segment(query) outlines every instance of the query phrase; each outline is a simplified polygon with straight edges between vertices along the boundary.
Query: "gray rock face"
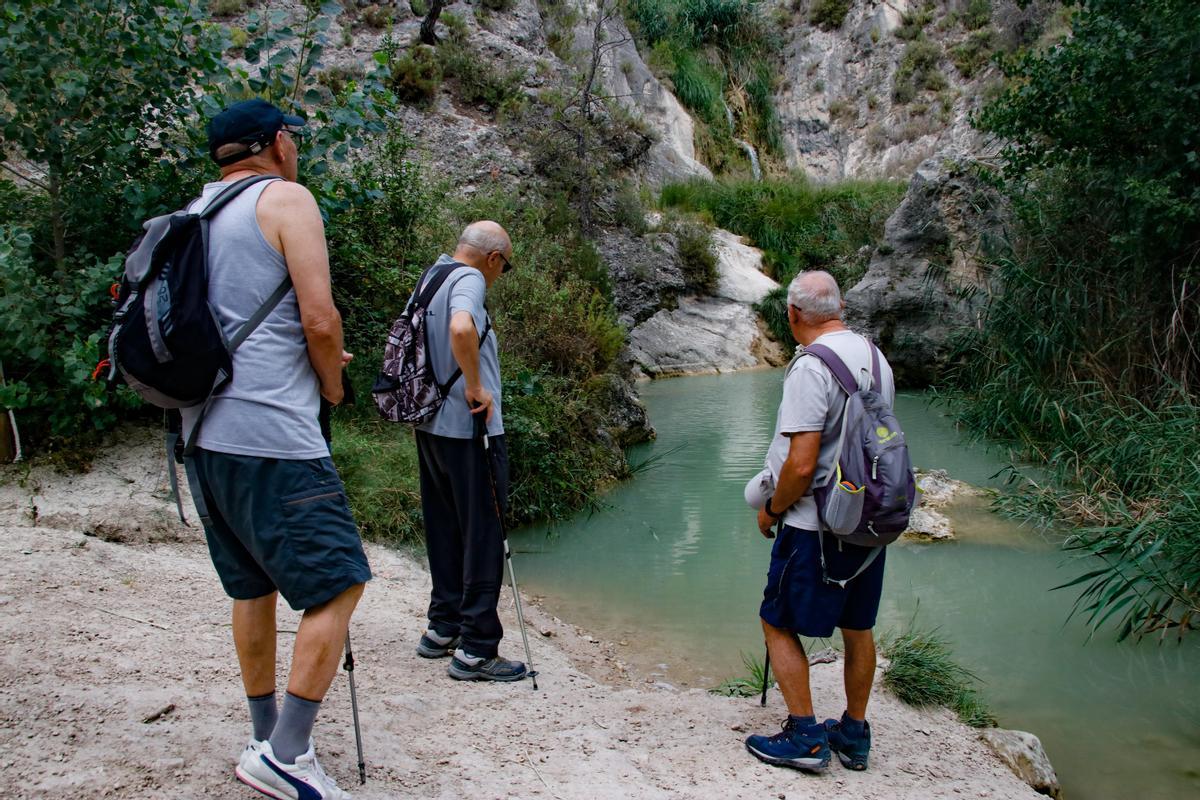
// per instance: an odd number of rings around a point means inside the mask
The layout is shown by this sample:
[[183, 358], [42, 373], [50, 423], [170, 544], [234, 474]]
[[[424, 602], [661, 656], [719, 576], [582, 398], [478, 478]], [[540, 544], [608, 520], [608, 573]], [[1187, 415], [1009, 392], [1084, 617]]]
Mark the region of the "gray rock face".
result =
[[[979, 66], [966, 78], [954, 63], [954, 49], [970, 45], [976, 35], [948, 13], [965, 3], [926, 3], [922, 0], [853, 0], [841, 26], [828, 32], [812, 25], [806, 15], [811, 4], [803, 3], [787, 30], [782, 80], [775, 96], [788, 166], [821, 180], [861, 177], [907, 176], [917, 165], [928, 158], [954, 152], [981, 152], [985, 143], [969, 122], [972, 113], [979, 108], [986, 86], [998, 79], [997, 67], [989, 62]], [[933, 19], [923, 29], [923, 46], [938, 52], [935, 71], [945, 88], [920, 91], [907, 103], [896, 99], [896, 77], [910, 45], [895, 34], [906, 15], [934, 5]], [[1015, 0], [993, 0], [991, 23], [985, 27], [994, 42], [1003, 42], [1012, 49], [1038, 36], [1051, 4], [1035, 2], [1022, 9]]]
[[631, 332], [629, 343], [629, 356], [642, 370], [655, 377], [733, 371], [757, 366], [761, 363], [754, 353], [757, 340], [761, 337], [756, 314], [750, 306], [725, 298], [682, 298], [677, 308], [671, 310], [663, 309]]
[[636, 237], [623, 230], [603, 232], [597, 241], [597, 247], [612, 279], [614, 301], [620, 322], [630, 328], [642, 323], [664, 306], [674, 307], [677, 296], [685, 290], [685, 281], [679, 262], [675, 237], [668, 233], [654, 233]]
[[751, 304], [760, 300], [779, 284], [761, 272], [762, 253], [728, 231], [718, 230], [713, 233], [713, 246], [718, 266], [718, 287], [714, 297], [680, 297], [677, 306], [662, 308], [632, 330], [630, 335], [628, 355], [633, 364], [648, 374], [656, 376], [734, 371], [751, 367], [786, 363], [787, 357], [780, 346], [768, 338]]
[[886, 353], [900, 386], [925, 386], [947, 365], [952, 330], [977, 323], [987, 290], [987, 276], [982, 257], [1004, 237], [1005, 212], [997, 195], [968, 173], [940, 158], [924, 162], [914, 175], [905, 198], [885, 226], [884, 245], [877, 249], [862, 280], [845, 294], [847, 323], [873, 338]]
[[1061, 800], [1063, 793], [1055, 772], [1038, 737], [1031, 733], [1020, 731], [995, 728], [981, 731], [981, 738], [1015, 774], [1041, 794]]
[[634, 392], [630, 382], [607, 373], [599, 379], [604, 381], [602, 389], [609, 396], [608, 411], [599, 432], [602, 438], [607, 439], [612, 445], [623, 448], [654, 438], [655, 432], [649, 422], [645, 407]]
[[[659, 186], [667, 182], [697, 177], [712, 178], [711, 172], [696, 159], [693, 120], [672, 93], [654, 76], [638, 51], [622, 15], [618, 13], [604, 24], [605, 42], [619, 44], [606, 48], [602, 58], [598, 80], [603, 92], [644, 120], [657, 137], [639, 171], [639, 179], [648, 185]], [[569, 0], [580, 13], [580, 19], [574, 29], [574, 52], [584, 59], [590, 54], [595, 16], [595, 4], [589, 0]]]

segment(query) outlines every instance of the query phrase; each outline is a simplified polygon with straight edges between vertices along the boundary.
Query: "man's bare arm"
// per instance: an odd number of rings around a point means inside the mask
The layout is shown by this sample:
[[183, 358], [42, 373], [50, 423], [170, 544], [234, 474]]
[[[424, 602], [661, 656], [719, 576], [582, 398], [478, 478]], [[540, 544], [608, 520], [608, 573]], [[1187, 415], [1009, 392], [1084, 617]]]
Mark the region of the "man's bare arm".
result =
[[[482, 387], [480, 372], [480, 338], [472, 315], [469, 311], [459, 310], [452, 316], [449, 327], [451, 351], [463, 374], [465, 398], [474, 413], [485, 413], [487, 421], [491, 420], [493, 400], [491, 393]], [[477, 406], [481, 407], [478, 412], [473, 411]]]
[[[814, 431], [790, 434], [789, 451], [776, 483], [775, 493], [770, 501], [770, 508], [777, 514], [781, 514], [807, 493], [816, 470], [820, 447], [821, 431]], [[759, 529], [765, 533], [776, 523], [764, 510], [759, 512]]]
[[277, 182], [267, 187], [262, 196], [270, 202], [260, 203], [259, 214], [265, 234], [275, 233], [273, 242], [284, 256], [295, 289], [310, 361], [319, 378], [322, 397], [334, 404], [341, 402], [343, 395], [341, 372], [344, 362], [342, 320], [332, 298], [329, 264], [322, 219], [314, 198], [307, 189], [297, 183]]

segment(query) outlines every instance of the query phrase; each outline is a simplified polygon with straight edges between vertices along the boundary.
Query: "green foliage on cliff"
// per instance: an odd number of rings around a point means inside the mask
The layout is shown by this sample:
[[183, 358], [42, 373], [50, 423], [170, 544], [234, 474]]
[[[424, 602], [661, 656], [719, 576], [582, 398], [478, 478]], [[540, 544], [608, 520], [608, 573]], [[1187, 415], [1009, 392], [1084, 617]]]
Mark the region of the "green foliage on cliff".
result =
[[1084, 557], [1079, 608], [1096, 626], [1114, 619], [1120, 636], [1187, 630], [1200, 624], [1200, 424], [1200, 357], [1194, 333], [1200, 329], [1200, 142], [1195, 123], [1200, 114], [1200, 6], [1189, 0], [1088, 0], [1072, 19], [1072, 35], [1047, 51], [1033, 51], [1002, 61], [1009, 88], [980, 114], [979, 125], [1005, 143], [1004, 166], [996, 178], [1012, 200], [1019, 228], [1015, 247], [995, 265], [995, 283], [1004, 289], [992, 299], [982, 328], [969, 334], [957, 385], [962, 393], [964, 420], [987, 435], [1016, 442], [1031, 457], [1048, 464], [1059, 480], [1056, 488], [1030, 488], [1009, 507], [1082, 527], [1067, 546]]
[[696, 135], [701, 158], [716, 172], [745, 171], [749, 166], [733, 138], [735, 134], [749, 140], [764, 154], [780, 154], [782, 146], [781, 131], [773, 99], [782, 43], [781, 33], [759, 4], [749, 0], [623, 0], [623, 10], [630, 27], [646, 55], [647, 63], [670, 84], [679, 100], [702, 124]]

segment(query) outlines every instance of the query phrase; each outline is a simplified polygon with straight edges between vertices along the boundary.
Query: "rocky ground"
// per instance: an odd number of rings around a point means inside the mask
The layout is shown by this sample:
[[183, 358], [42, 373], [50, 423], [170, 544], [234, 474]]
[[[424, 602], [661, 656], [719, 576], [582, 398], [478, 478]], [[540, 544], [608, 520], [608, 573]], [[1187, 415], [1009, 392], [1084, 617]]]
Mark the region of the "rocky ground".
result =
[[[608, 648], [537, 607], [527, 606], [540, 687], [459, 684], [445, 676], [445, 664], [414, 657], [430, 581], [422, 564], [411, 555], [372, 545], [369, 551], [375, 575], [352, 626], [369, 782], [355, 788], [354, 741], [346, 677], [337, 678], [315, 732], [323, 765], [357, 797], [735, 798], [792, 797], [900, 798], [1037, 797], [992, 755], [973, 732], [944, 711], [916, 712], [880, 690], [871, 707], [877, 745], [871, 770], [860, 775], [835, 767], [816, 777], [758, 764], [741, 748], [746, 732], [772, 730], [785, 713], [777, 691], [761, 709], [756, 700], [718, 698], [700, 690], [676, 691], [621, 670]], [[104, 456], [87, 475], [66, 477], [43, 469], [0, 473], [0, 644], [0, 790], [5, 798], [67, 798], [81, 795], [131, 798], [254, 797], [231, 777], [234, 759], [249, 732], [228, 625], [229, 602], [219, 588], [198, 529], [179, 525], [165, 496], [165, 472], [151, 433], [131, 433], [134, 443]], [[840, 668], [822, 663], [812, 673], [822, 715], [839, 711]], [[281, 657], [288, 655], [298, 617], [284, 606], [280, 616]], [[516, 657], [520, 649], [510, 599], [501, 606], [507, 628], [506, 653]]]

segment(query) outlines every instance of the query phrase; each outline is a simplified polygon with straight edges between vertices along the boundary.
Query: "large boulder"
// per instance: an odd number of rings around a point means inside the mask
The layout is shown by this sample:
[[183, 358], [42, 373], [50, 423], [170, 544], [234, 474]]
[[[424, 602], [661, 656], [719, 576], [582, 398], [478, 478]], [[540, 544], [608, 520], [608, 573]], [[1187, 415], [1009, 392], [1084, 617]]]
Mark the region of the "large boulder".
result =
[[958, 162], [938, 158], [923, 162], [912, 178], [906, 196], [885, 225], [884, 242], [875, 251], [865, 276], [845, 294], [847, 323], [873, 338], [887, 355], [900, 387], [927, 386], [946, 365], [951, 354], [952, 336], [958, 329], [978, 324], [987, 291], [986, 257], [1003, 240], [1006, 216], [999, 195]]
[[606, 267], [613, 285], [613, 297], [619, 321], [627, 327], [632, 328], [648, 319], [663, 307], [675, 307], [676, 297], [686, 289], [683, 272], [680, 265], [675, 237], [669, 233], [654, 233], [636, 236], [623, 229], [602, 232], [596, 241], [597, 249]]
[[1061, 800], [1063, 793], [1055, 771], [1037, 735], [1023, 731], [994, 728], [982, 730], [981, 736], [983, 740], [1014, 773], [1041, 794]]
[[777, 366], [787, 362], [787, 356], [779, 345], [770, 339], [752, 306], [777, 286], [776, 282], [762, 272], [762, 253], [732, 233], [719, 229], [713, 232], [713, 251], [717, 258], [718, 282], [714, 296], [680, 298], [674, 303], [661, 308], [630, 332], [628, 355], [634, 366], [653, 376], [724, 372], [766, 365]]

